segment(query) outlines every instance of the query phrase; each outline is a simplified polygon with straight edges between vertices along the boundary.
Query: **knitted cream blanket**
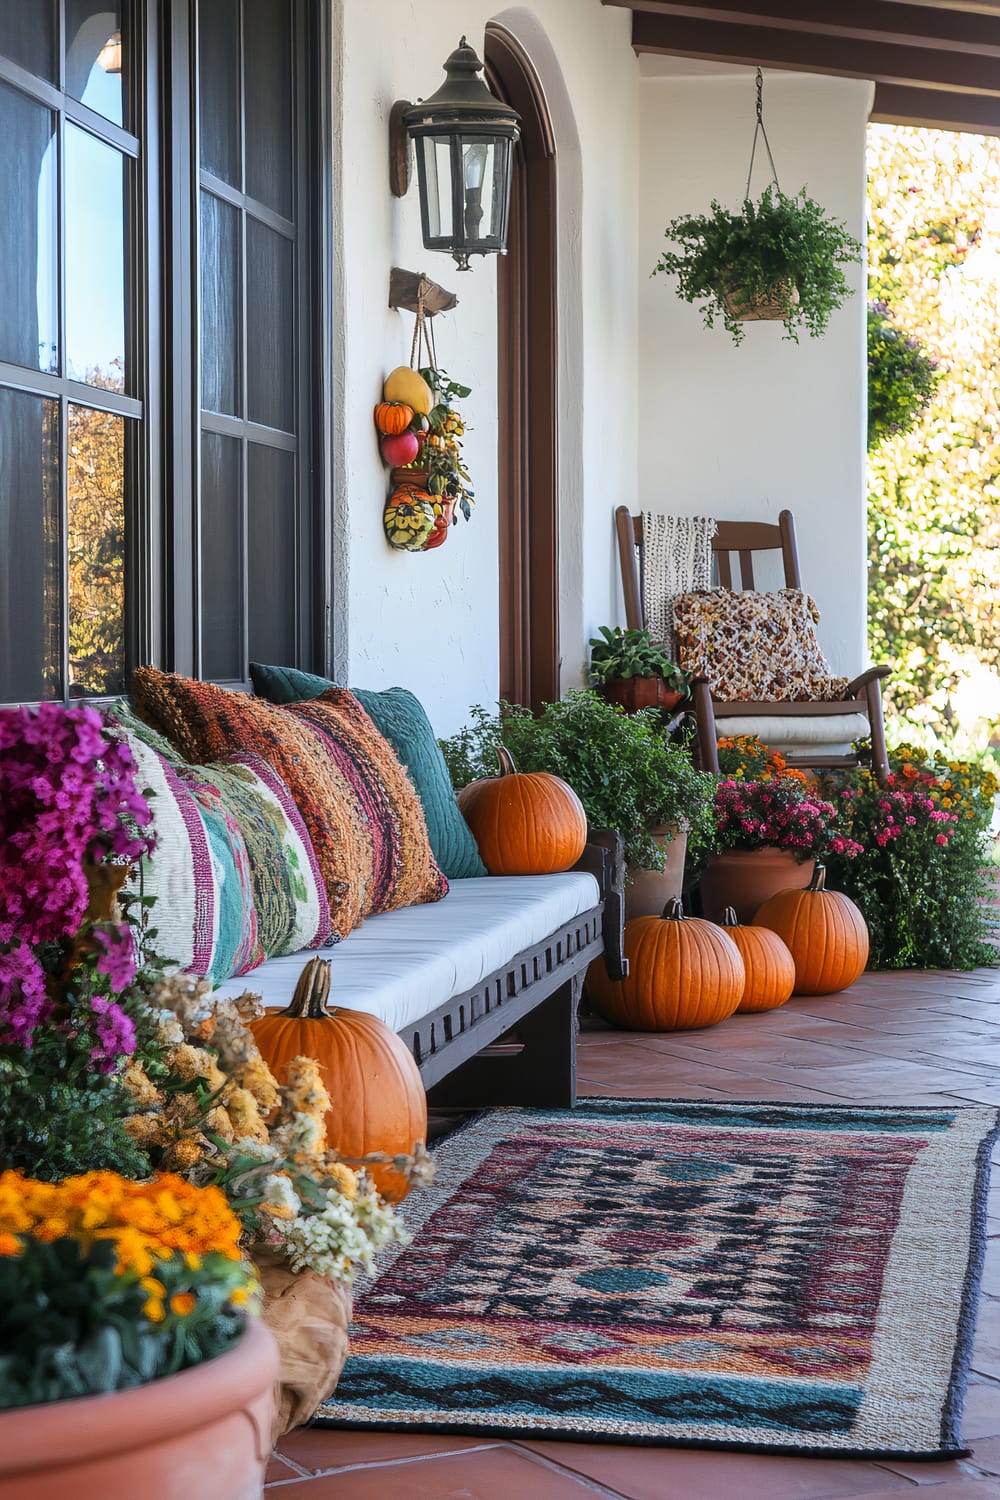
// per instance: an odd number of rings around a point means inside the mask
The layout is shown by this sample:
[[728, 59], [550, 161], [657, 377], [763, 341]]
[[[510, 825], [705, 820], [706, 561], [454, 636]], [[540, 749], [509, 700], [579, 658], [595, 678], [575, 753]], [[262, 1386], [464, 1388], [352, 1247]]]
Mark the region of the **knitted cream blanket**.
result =
[[714, 518], [674, 516], [642, 511], [643, 535], [642, 578], [643, 616], [652, 641], [662, 642], [669, 655], [674, 658], [674, 605], [677, 595], [712, 587], [712, 555], [711, 542], [718, 528]]

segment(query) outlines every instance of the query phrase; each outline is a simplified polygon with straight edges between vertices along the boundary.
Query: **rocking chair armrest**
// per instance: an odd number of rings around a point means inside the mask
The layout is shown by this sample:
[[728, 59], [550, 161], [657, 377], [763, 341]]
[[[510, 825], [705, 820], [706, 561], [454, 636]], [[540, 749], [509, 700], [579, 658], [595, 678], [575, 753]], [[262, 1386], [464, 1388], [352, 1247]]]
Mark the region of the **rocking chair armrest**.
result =
[[601, 829], [590, 827], [588, 831], [586, 849], [574, 868], [594, 875], [600, 887], [603, 910], [604, 963], [609, 979], [622, 980], [628, 975], [628, 962], [624, 955], [624, 928], [625, 916], [624, 899], [626, 872], [622, 835], [615, 829]]
[[887, 678], [891, 673], [891, 668], [885, 665], [870, 667], [856, 678], [849, 683], [843, 694], [843, 698], [857, 698], [870, 683]]

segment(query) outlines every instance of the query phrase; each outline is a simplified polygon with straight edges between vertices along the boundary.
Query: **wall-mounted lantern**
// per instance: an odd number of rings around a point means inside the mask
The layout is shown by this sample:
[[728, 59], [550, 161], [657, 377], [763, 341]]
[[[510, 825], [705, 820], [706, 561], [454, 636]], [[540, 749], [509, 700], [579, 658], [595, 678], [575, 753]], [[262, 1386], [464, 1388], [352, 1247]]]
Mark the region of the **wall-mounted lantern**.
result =
[[414, 140], [424, 248], [452, 253], [460, 270], [468, 270], [470, 254], [506, 254], [513, 150], [519, 135], [520, 115], [493, 95], [480, 75], [483, 65], [465, 37], [444, 64], [447, 80], [433, 96], [416, 104], [399, 100], [393, 107], [390, 123], [390, 177], [393, 193], [404, 196], [409, 182], [409, 139]]

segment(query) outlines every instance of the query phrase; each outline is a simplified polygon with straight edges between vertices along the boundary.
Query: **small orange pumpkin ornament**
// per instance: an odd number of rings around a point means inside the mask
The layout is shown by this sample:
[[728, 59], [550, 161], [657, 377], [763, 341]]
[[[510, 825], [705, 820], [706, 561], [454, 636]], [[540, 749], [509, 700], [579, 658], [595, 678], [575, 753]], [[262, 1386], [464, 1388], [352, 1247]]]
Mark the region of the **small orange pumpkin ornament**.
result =
[[630, 968], [626, 980], [611, 981], [600, 958], [591, 965], [587, 976], [587, 994], [612, 1024], [629, 1029], [657, 1032], [710, 1026], [731, 1016], [739, 1006], [746, 978], [743, 958], [735, 943], [719, 926], [699, 918], [685, 918], [679, 898], [670, 901], [662, 916], [642, 916], [626, 923], [623, 949]]
[[[410, 1155], [427, 1137], [426, 1097], [419, 1071], [411, 1053], [397, 1035], [379, 1019], [363, 1012], [325, 1006], [330, 987], [330, 962], [316, 957], [305, 966], [287, 1010], [266, 1015], [250, 1026], [264, 1060], [281, 1082], [285, 1066], [297, 1056], [313, 1057], [321, 1066], [331, 1102], [326, 1118], [328, 1145], [353, 1160], [374, 1152]], [[389, 1202], [399, 1202], [410, 1189], [405, 1174], [390, 1164], [366, 1164], [366, 1169], [382, 1196]]]
[[415, 414], [412, 407], [402, 402], [392, 401], [385, 401], [376, 405], [374, 411], [375, 424], [381, 434], [391, 436], [399, 435], [407, 429], [414, 420]]
[[721, 926], [740, 951], [744, 961], [746, 980], [742, 998], [737, 1008], [739, 1013], [767, 1011], [785, 1004], [792, 995], [795, 982], [795, 966], [790, 952], [780, 936], [766, 927], [740, 925], [733, 907], [726, 907]]
[[580, 799], [570, 786], [560, 778], [548, 773], [519, 773], [509, 751], [503, 745], [497, 746], [500, 775], [475, 781], [458, 793], [458, 805], [472, 832], [487, 870], [492, 875], [550, 874], [565, 871], [577, 863], [586, 847], [587, 819]]
[[817, 865], [810, 886], [803, 890], [788, 890], [773, 896], [760, 907], [753, 920], [754, 925], [768, 928], [780, 936], [790, 951], [795, 965], [795, 993], [804, 996], [828, 994], [842, 990], [854, 983], [864, 970], [869, 955], [869, 935], [863, 916], [855, 904], [844, 894], [825, 890], [825, 867]]

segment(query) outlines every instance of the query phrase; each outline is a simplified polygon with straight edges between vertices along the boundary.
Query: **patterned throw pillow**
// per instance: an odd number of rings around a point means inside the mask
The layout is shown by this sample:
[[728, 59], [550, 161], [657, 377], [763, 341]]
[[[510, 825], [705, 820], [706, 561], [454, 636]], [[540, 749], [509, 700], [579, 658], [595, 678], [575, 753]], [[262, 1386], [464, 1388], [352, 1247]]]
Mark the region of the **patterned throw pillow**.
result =
[[329, 905], [309, 836], [288, 790], [266, 760], [250, 754], [207, 766], [192, 766], [181, 759], [165, 739], [139, 720], [124, 701], [110, 711], [125, 733], [146, 787], [154, 792], [152, 807], [159, 845], [143, 868], [143, 892], [157, 898], [150, 919], [158, 934], [154, 946], [162, 956], [186, 970], [216, 981], [247, 971], [264, 959], [327, 943], [331, 933]]
[[289, 790], [310, 838], [328, 897], [332, 934], [344, 938], [362, 919], [358, 877], [366, 832], [358, 806], [345, 797], [341, 778], [337, 777], [321, 740], [309, 726], [263, 700], [143, 666], [132, 674], [132, 702], [141, 719], [166, 736], [187, 760], [194, 762], [218, 762], [231, 755], [257, 754], [270, 765]]
[[835, 700], [843, 696], [849, 679], [832, 676], [815, 634], [819, 613], [813, 599], [799, 590], [785, 589], [775, 593], [718, 589], [680, 595], [674, 608], [678, 664], [691, 675], [707, 677], [714, 697], [722, 701], [776, 701]]
[[[457, 805], [447, 766], [424, 707], [412, 692], [399, 686], [379, 691], [351, 689], [379, 732], [390, 742], [415, 788], [426, 818], [428, 837], [435, 860], [447, 880], [484, 877], [487, 873], [470, 830]], [[250, 663], [250, 672], [256, 692], [273, 703], [282, 705], [314, 699], [335, 685], [330, 680], [294, 669]]]
[[280, 711], [312, 729], [323, 742], [347, 800], [353, 798], [366, 836], [358, 839], [361, 917], [402, 907], [441, 900], [449, 886], [432, 856], [423, 809], [415, 789], [394, 751], [350, 690], [332, 687], [313, 700], [288, 706]]

